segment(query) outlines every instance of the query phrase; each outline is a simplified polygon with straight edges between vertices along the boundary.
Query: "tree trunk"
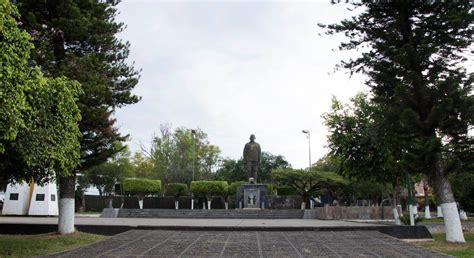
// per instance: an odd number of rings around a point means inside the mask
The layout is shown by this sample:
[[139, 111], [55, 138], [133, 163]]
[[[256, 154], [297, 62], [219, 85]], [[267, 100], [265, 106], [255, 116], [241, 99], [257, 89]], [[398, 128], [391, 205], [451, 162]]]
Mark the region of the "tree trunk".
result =
[[394, 183], [392, 184], [393, 194], [391, 202], [392, 213], [394, 218], [394, 223], [397, 225], [401, 225], [401, 222], [397, 207], [397, 197], [396, 184]]
[[441, 160], [438, 160], [436, 166], [436, 175], [433, 181], [435, 184], [435, 188], [440, 202], [444, 220], [446, 235], [446, 241], [451, 242], [465, 243], [463, 232], [457, 207], [451, 187], [447, 177], [444, 172], [444, 167]]
[[426, 177], [423, 180], [423, 185], [425, 201], [425, 219], [430, 219], [431, 217], [429, 204], [428, 187], [428, 181]]
[[301, 204], [301, 210], [305, 210], [306, 204], [307, 203], [303, 201]]
[[60, 190], [59, 209], [58, 232], [61, 234], [69, 234], [74, 232], [74, 223], [75, 201], [75, 175], [67, 177], [60, 177], [59, 180]]

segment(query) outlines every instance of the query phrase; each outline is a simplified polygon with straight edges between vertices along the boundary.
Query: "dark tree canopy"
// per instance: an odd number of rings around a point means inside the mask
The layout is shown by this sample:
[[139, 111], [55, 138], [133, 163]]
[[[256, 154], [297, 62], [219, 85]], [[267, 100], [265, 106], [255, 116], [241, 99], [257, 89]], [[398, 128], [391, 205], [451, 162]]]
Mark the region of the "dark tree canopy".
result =
[[79, 162], [79, 142], [80, 134], [77, 124], [81, 117], [76, 102], [79, 96], [80, 90], [80, 84], [64, 77], [52, 78], [45, 77], [38, 69], [32, 68], [28, 65], [28, 59], [32, 46], [29, 35], [18, 27], [17, 22], [18, 14], [15, 7], [8, 1], [0, 0], [0, 7], [0, 148], [0, 182], [11, 181], [20, 181], [34, 179], [37, 183], [42, 183], [53, 178], [53, 172], [62, 176], [69, 175]]
[[[291, 166], [282, 155], [275, 155], [271, 153], [267, 152], [262, 152], [261, 163], [257, 171], [259, 183], [272, 183], [272, 176], [271, 172], [275, 169], [282, 169], [291, 168]], [[217, 180], [224, 180], [229, 182], [248, 181], [247, 174], [244, 167], [242, 159], [235, 160], [231, 159], [224, 159], [220, 168], [216, 172], [214, 176]]]
[[139, 102], [139, 98], [130, 92], [138, 82], [138, 72], [126, 60], [129, 54], [129, 43], [116, 39], [116, 34], [124, 30], [124, 24], [114, 21], [118, 11], [115, 7], [119, 1], [78, 0], [64, 1], [57, 0], [49, 1], [20, 0], [16, 2], [20, 12], [23, 26], [33, 37], [35, 48], [32, 52], [33, 63], [41, 67], [42, 71], [51, 76], [65, 76], [81, 83], [84, 94], [80, 96], [79, 102], [82, 118], [79, 126], [82, 133], [81, 148], [81, 164], [78, 169], [84, 170], [104, 162], [118, 151], [114, 142], [126, 140], [127, 136], [122, 136], [114, 125], [116, 120], [111, 116], [116, 108]]
[[409, 168], [418, 172], [423, 172], [433, 176], [442, 168], [443, 172], [462, 169], [467, 170], [472, 169], [474, 151], [473, 146], [473, 138], [467, 134], [474, 122], [474, 99], [472, 92], [473, 74], [468, 74], [462, 63], [466, 60], [466, 52], [472, 49], [473, 22], [474, 14], [470, 11], [472, 7], [470, 1], [423, 2], [405, 1], [388, 1], [383, 3], [363, 1], [368, 10], [357, 16], [334, 25], [327, 26], [329, 34], [344, 32], [351, 40], [340, 45], [340, 50], [359, 49], [365, 50], [359, 58], [342, 62], [342, 67], [349, 69], [353, 72], [361, 72], [368, 75], [367, 85], [371, 87], [373, 100], [383, 111], [385, 122], [390, 123], [392, 132], [408, 137], [412, 143], [407, 150], [413, 157], [415, 167]]
[[447, 230], [446, 239], [452, 242], [465, 242], [462, 232], [454, 197], [447, 175], [455, 171], [472, 171], [474, 156], [474, 138], [468, 134], [474, 123], [474, 104], [473, 87], [474, 75], [465, 70], [466, 58], [473, 47], [474, 17], [472, 1], [419, 1], [396, 0], [392, 1], [362, 1], [355, 4], [366, 6], [362, 13], [338, 24], [326, 26], [328, 34], [343, 33], [350, 39], [340, 45], [340, 50], [359, 50], [360, 55], [356, 59], [342, 62], [341, 67], [348, 69], [352, 72], [361, 72], [368, 76], [366, 83], [371, 89], [372, 100], [378, 107], [383, 115], [380, 120], [392, 134], [407, 138], [407, 143], [402, 149], [413, 162], [405, 163], [404, 170], [413, 173], [422, 173], [428, 176], [432, 182], [442, 206]]

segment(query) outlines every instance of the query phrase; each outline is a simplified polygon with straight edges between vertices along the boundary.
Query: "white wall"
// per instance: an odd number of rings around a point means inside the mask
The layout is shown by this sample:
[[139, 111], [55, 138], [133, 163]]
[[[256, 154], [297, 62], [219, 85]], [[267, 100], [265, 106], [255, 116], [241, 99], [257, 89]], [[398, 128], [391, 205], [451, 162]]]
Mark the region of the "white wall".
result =
[[32, 201], [31, 199], [28, 215], [45, 216], [58, 216], [58, 197], [57, 190], [55, 182], [52, 182], [42, 186], [35, 185], [33, 190]]
[[[18, 184], [8, 184], [5, 194], [4, 207], [3, 205], [2, 214], [5, 215], [27, 215], [29, 203], [29, 188], [28, 184], [24, 183]], [[18, 194], [18, 200], [11, 200], [14, 195]]]

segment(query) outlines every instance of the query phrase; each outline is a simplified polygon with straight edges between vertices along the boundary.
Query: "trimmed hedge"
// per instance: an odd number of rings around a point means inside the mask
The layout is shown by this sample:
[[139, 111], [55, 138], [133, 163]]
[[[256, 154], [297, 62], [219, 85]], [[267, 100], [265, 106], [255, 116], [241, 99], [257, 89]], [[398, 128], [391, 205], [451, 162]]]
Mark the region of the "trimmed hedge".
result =
[[289, 186], [278, 186], [276, 187], [277, 195], [282, 196], [286, 196], [297, 195], [297, 193], [295, 189]]
[[214, 195], [225, 195], [227, 192], [229, 187], [227, 182], [225, 181], [195, 181], [191, 182], [191, 190], [195, 196], [202, 197], [208, 197]]
[[229, 185], [228, 194], [231, 195], [236, 195], [237, 189], [240, 186], [246, 183], [245, 181], [237, 181], [239, 182], [234, 182]]
[[142, 197], [146, 195], [154, 194], [158, 194], [160, 193], [162, 188], [161, 185], [161, 180], [140, 179], [134, 178], [129, 178], [125, 179], [123, 184], [124, 192], [128, 194], [140, 196]]
[[166, 187], [166, 196], [173, 196], [176, 198], [186, 195], [188, 192], [188, 187], [186, 184], [182, 183], [168, 183]]
[[273, 184], [266, 184], [267, 192], [268, 195], [274, 195], [274, 188]]

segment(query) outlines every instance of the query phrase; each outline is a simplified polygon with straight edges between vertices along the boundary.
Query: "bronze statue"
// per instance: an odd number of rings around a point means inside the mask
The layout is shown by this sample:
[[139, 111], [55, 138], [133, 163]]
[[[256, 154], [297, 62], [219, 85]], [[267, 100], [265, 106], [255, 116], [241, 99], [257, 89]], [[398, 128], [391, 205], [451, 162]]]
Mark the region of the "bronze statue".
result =
[[261, 149], [259, 144], [255, 142], [256, 137], [252, 134], [250, 137], [250, 142], [247, 143], [244, 148], [243, 155], [243, 161], [249, 180], [250, 183], [256, 183], [257, 181], [257, 170], [260, 164], [261, 158]]

